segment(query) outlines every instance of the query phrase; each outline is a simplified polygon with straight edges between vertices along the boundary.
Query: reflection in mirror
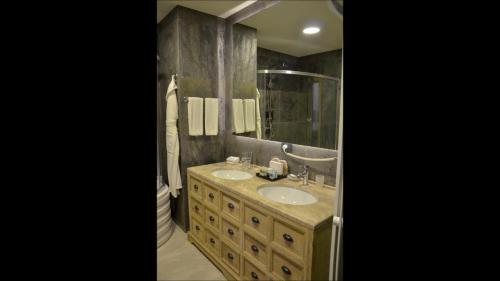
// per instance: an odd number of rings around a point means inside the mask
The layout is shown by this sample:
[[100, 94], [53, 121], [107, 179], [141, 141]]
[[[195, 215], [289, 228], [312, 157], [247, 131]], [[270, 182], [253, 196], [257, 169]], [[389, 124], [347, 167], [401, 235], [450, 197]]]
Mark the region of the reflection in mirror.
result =
[[330, 0], [326, 1], [283, 1], [248, 18], [233, 26], [233, 67], [234, 71], [233, 90], [233, 133], [249, 137], [333, 149], [337, 149], [338, 135], [340, 80], [342, 64], [342, 19]]

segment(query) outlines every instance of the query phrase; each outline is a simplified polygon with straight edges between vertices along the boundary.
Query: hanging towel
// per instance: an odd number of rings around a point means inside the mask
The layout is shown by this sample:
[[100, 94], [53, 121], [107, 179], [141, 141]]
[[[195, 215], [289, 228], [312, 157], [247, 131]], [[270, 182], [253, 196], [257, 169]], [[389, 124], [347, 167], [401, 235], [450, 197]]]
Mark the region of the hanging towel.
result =
[[256, 126], [255, 107], [255, 100], [253, 99], [245, 99], [244, 102], [244, 110], [245, 128], [245, 132], [248, 132], [255, 131]]
[[209, 136], [218, 135], [218, 98], [205, 98], [205, 135]]
[[261, 139], [261, 124], [260, 107], [260, 93], [258, 89], [256, 89], [256, 135], [257, 139]]
[[179, 165], [179, 141], [177, 127], [176, 125], [178, 117], [178, 109], [177, 96], [175, 91], [176, 87], [174, 77], [173, 75], [167, 91], [166, 98], [167, 103], [166, 114], [166, 135], [167, 157], [167, 173], [170, 192], [175, 198], [182, 187]]
[[237, 134], [246, 132], [245, 131], [244, 115], [243, 106], [243, 100], [241, 99], [234, 99], [232, 100], [233, 110], [233, 119], [232, 117], [233, 124], [233, 132], [237, 133]]
[[203, 135], [203, 98], [193, 97], [188, 97], [188, 114], [189, 136], [199, 136]]

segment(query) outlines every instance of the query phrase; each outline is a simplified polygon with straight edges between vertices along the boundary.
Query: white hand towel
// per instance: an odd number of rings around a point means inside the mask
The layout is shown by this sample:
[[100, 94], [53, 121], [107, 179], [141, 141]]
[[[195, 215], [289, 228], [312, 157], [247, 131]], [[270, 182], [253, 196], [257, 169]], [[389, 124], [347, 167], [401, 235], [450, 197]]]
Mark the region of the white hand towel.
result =
[[188, 97], [188, 114], [189, 136], [198, 136], [203, 135], [203, 98], [193, 97]]
[[255, 111], [255, 100], [253, 99], [245, 99], [244, 102], [245, 128], [245, 132], [248, 132], [255, 131], [256, 124]]
[[205, 135], [218, 135], [218, 99], [216, 98], [205, 98]]
[[237, 133], [244, 133], [245, 131], [244, 115], [243, 104], [243, 100], [241, 99], [234, 99], [232, 100], [233, 110], [233, 116], [232, 120], [233, 122], [233, 132]]
[[256, 135], [257, 139], [261, 139], [261, 125], [260, 106], [260, 93], [257, 88], [256, 91]]

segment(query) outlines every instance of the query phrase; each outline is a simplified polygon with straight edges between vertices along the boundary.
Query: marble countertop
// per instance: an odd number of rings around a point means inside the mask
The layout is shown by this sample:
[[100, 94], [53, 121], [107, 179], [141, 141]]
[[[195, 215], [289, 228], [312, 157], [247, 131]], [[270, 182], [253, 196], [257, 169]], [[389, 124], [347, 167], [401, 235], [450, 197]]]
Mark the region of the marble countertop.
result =
[[[325, 222], [332, 219], [333, 213], [333, 205], [336, 192], [335, 187], [329, 186], [319, 187], [315, 182], [310, 180], [307, 186], [302, 186], [302, 180], [298, 181], [293, 181], [286, 178], [274, 181], [270, 181], [254, 176], [260, 167], [254, 165], [251, 170], [247, 170], [243, 169], [241, 164], [227, 164], [224, 162], [192, 167], [188, 168], [188, 173], [224, 190], [238, 194], [252, 203], [272, 209], [280, 215], [304, 226], [308, 228], [313, 229]], [[293, 205], [275, 202], [268, 199], [258, 193], [257, 188], [264, 184], [282, 184], [292, 186], [298, 189], [308, 192], [313, 195], [319, 200], [316, 203], [307, 205]], [[247, 180], [228, 180], [215, 177], [210, 173], [214, 170], [221, 168], [243, 170], [252, 173], [253, 177]]]

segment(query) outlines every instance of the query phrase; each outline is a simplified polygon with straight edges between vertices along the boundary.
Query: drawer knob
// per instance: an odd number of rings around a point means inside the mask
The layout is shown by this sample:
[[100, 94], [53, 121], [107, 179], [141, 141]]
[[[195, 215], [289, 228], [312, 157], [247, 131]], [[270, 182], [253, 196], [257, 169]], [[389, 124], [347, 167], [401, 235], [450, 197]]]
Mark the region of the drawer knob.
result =
[[214, 197], [213, 193], [209, 193], [209, 196], [212, 200]]
[[211, 217], [209, 218], [212, 223], [214, 221], [214, 217], [213, 216], [209, 216]]
[[254, 217], [251, 218], [252, 222], [257, 223], [255, 224], [259, 224], [259, 219], [258, 218], [254, 216]]
[[288, 234], [283, 234], [283, 238], [288, 241], [291, 242], [293, 242], [293, 240], [292, 236], [291, 236]]
[[291, 275], [291, 272], [289, 268], [285, 266], [282, 266], [281, 268], [283, 272], [289, 275]]
[[210, 238], [210, 241], [213, 245], [215, 242], [216, 241], [212, 238]]
[[234, 235], [234, 231], [233, 230], [229, 228], [228, 231], [228, 232], [230, 235]]
[[198, 187], [195, 183], [194, 188], [197, 192], [198, 188]]
[[234, 257], [233, 256], [231, 253], [228, 253], [227, 255], [229, 259], [233, 260]]
[[234, 205], [232, 203], [228, 203], [228, 207], [231, 209], [234, 209]]
[[197, 225], [195, 226], [196, 230], [200, 230], [200, 227]]
[[251, 248], [254, 252], [258, 252], [259, 251], [256, 245], [252, 245]]
[[253, 279], [258, 279], [258, 275], [254, 272], [251, 272], [251, 275]]
[[199, 209], [199, 208], [196, 204], [195, 207], [194, 207], [197, 212]]

